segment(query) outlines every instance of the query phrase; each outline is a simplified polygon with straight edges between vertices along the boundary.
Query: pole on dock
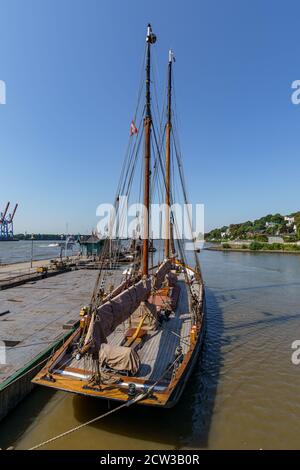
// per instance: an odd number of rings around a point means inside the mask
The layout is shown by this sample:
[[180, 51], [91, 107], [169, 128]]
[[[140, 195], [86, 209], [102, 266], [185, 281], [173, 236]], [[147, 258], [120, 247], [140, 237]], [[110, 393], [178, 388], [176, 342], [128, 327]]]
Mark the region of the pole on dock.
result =
[[31, 238], [31, 242], [32, 240], [31, 247], [31, 264], [30, 266], [32, 269], [33, 265], [33, 246], [34, 236], [32, 233]]
[[63, 253], [63, 233], [61, 236], [61, 240], [60, 249], [61, 247], [60, 252], [60, 259], [62, 263]]
[[65, 247], [65, 257], [67, 258], [68, 241], [68, 223], [66, 223], [66, 232]]

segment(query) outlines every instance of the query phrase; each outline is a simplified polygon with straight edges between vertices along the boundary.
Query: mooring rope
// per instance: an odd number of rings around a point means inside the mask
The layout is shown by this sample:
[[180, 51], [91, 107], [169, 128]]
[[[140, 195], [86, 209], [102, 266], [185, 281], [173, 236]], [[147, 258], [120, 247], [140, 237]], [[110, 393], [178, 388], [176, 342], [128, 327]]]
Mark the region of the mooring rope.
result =
[[143, 399], [145, 394], [142, 394], [124, 403], [118, 407], [103, 414], [71, 429], [51, 438], [39, 444], [34, 446], [27, 450], [35, 450], [48, 444], [58, 439], [62, 438], [91, 424], [99, 420], [112, 414], [117, 411], [121, 410], [123, 408], [128, 407], [140, 400]]
[[35, 450], [70, 434], [83, 428], [112, 414], [117, 411], [121, 410], [123, 408], [128, 407], [147, 397], [154, 389], [156, 385], [157, 385], [179, 360], [184, 354], [180, 353], [176, 358], [167, 368], [155, 383], [152, 384], [145, 392], [140, 394], [116, 408], [107, 412], [71, 429], [53, 437], [47, 440], [28, 449], [29, 450]]

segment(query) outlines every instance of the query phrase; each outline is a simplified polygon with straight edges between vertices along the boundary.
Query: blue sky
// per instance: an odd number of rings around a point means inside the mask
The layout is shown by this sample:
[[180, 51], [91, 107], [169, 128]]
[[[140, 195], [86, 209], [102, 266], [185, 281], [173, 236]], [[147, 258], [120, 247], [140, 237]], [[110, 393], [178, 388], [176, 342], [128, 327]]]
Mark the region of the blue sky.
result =
[[70, 232], [86, 232], [96, 225], [95, 206], [113, 199], [128, 138], [128, 129], [134, 110], [144, 44], [146, 24], [150, 21], [159, 39], [154, 49], [162, 85], [164, 76], [168, 48], [172, 46], [176, 55], [175, 70], [177, 105], [179, 111], [181, 143], [191, 201], [205, 203], [207, 230], [216, 226], [251, 219], [273, 212], [289, 213], [300, 209], [299, 188], [300, 107], [291, 103], [291, 83], [300, 77], [299, 48], [299, 25], [300, 5], [296, 1], [246, 0], [127, 1], [73, 0], [0, 0], [0, 79], [5, 81], [7, 89], [7, 104], [0, 106], [0, 148], [1, 170], [0, 201], [1, 207], [9, 200], [20, 204], [15, 223], [16, 231], [63, 232], [68, 222]]

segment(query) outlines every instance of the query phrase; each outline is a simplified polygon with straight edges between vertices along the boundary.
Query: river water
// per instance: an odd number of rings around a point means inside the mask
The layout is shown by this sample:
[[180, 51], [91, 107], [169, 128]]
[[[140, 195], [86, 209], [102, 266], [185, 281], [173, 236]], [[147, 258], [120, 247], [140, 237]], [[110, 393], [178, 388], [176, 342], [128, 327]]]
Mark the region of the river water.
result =
[[[201, 255], [202, 268], [206, 283], [207, 303], [207, 330], [204, 347], [195, 371], [178, 405], [170, 410], [149, 409], [137, 406], [124, 410], [53, 443], [46, 448], [65, 449], [233, 449], [275, 449], [300, 448], [299, 424], [300, 420], [300, 365], [292, 365], [291, 358], [293, 341], [300, 338], [300, 256], [276, 254], [226, 253], [203, 251]], [[19, 449], [25, 449], [101, 414], [107, 410], [107, 403], [96, 399], [74, 396], [37, 387], [0, 425], [0, 447], [12, 445]]]
[[[33, 251], [32, 248], [32, 240], [21, 240], [19, 241], [0, 241], [0, 264], [16, 263], [24, 261], [30, 261], [32, 250], [33, 252], [33, 259], [38, 260], [56, 258], [60, 256], [61, 248], [58, 246], [61, 241], [55, 240], [33, 240]], [[79, 245], [75, 244], [71, 250], [71, 248], [66, 251], [68, 256], [75, 254], [79, 251]], [[63, 247], [63, 256], [65, 256], [65, 250]]]

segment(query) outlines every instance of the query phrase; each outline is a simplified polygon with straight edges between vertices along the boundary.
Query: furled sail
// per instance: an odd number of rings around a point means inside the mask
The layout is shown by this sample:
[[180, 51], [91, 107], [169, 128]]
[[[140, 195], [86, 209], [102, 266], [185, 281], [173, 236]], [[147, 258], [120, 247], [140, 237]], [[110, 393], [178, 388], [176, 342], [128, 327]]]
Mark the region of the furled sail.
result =
[[150, 277], [149, 279], [142, 280], [130, 287], [123, 292], [99, 307], [96, 314], [93, 331], [93, 341], [97, 351], [99, 349], [101, 344], [107, 342], [106, 337], [115, 330], [117, 326], [129, 318], [133, 312], [137, 309], [141, 302], [146, 300], [149, 296], [151, 292], [152, 282]]
[[110, 293], [108, 295], [106, 298], [106, 300], [110, 300], [111, 298], [115, 297], [119, 294], [127, 287], [128, 283], [127, 279], [120, 284]]
[[172, 268], [172, 264], [170, 260], [165, 260], [160, 266], [156, 272], [154, 276], [155, 280], [154, 281], [154, 288], [156, 289], [160, 289], [164, 281], [166, 276], [170, 271]]
[[158, 289], [162, 286], [166, 276], [173, 266], [169, 260], [166, 260], [159, 268], [153, 277], [141, 280], [135, 284], [109, 300], [99, 307], [96, 314], [93, 319], [91, 328], [89, 329], [92, 334], [93, 343], [97, 352], [99, 349], [101, 344], [107, 342], [106, 338], [122, 323], [129, 318], [134, 311], [138, 308], [142, 301], [147, 300], [153, 288]]

